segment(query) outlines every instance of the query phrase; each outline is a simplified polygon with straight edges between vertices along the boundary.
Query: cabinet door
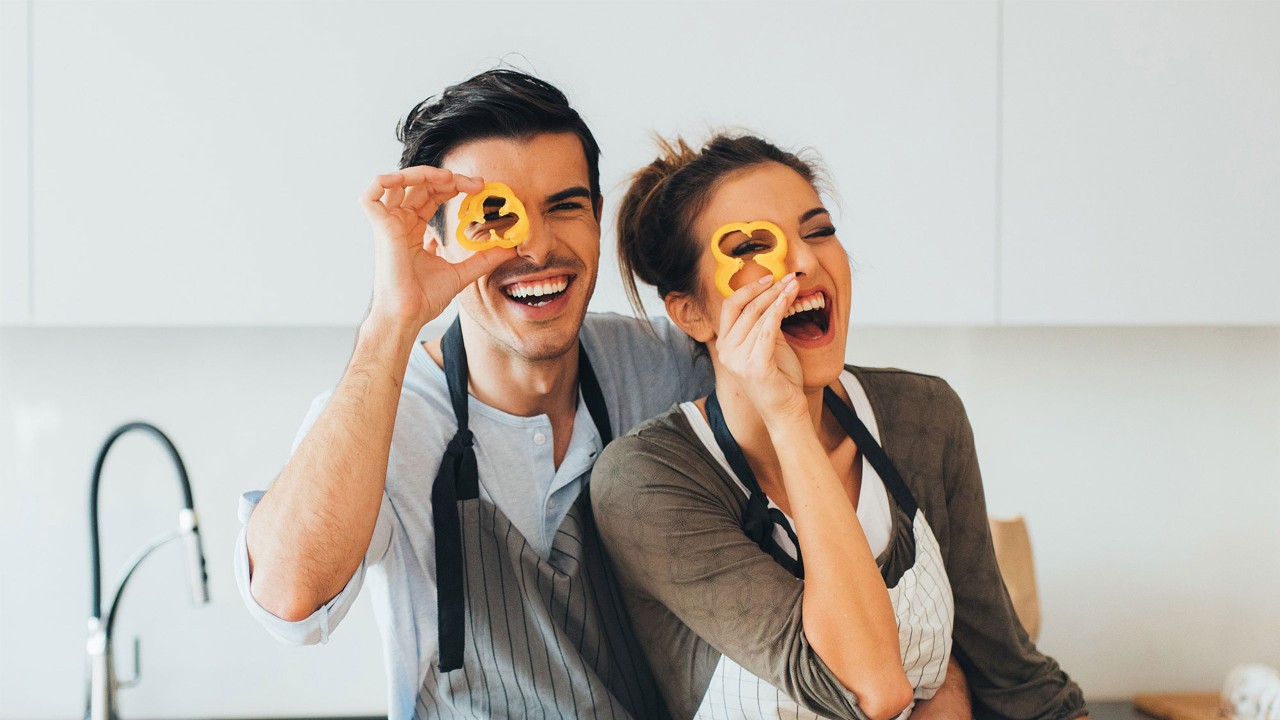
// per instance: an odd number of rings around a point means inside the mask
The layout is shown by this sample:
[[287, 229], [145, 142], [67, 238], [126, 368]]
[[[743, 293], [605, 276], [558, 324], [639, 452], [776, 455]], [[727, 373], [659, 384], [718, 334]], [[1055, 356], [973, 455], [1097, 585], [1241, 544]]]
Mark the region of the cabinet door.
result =
[[[612, 211], [630, 172], [655, 156], [649, 132], [684, 132], [699, 141], [711, 127], [747, 127], [788, 146], [813, 146], [834, 177], [835, 212], [856, 267], [853, 318], [870, 323], [991, 323], [994, 318], [995, 3], [804, 5], [693, 3], [666, 6], [647, 3], [532, 3], [489, 6], [481, 13], [474, 3], [232, 3], [47, 2], [34, 5], [35, 108], [34, 314], [42, 324], [328, 324], [357, 322], [371, 291], [369, 235], [354, 198], [375, 173], [393, 167], [400, 156], [392, 127], [415, 102], [504, 59], [565, 88], [600, 140], [607, 213], [602, 253], [613, 256]], [[594, 309], [627, 310], [611, 262], [605, 261]]]
[[210, 325], [355, 323], [368, 303], [372, 266], [369, 233], [355, 198], [377, 171], [395, 165], [394, 116], [385, 109], [402, 105], [372, 53], [373, 36], [345, 22], [359, 10], [353, 5], [307, 5], [266, 3], [41, 2], [34, 6], [35, 178], [34, 315], [42, 324]]
[[29, 264], [30, 236], [28, 223], [30, 198], [29, 189], [29, 77], [28, 72], [29, 8], [26, 2], [0, 2], [0, 324], [19, 324], [29, 322]]
[[1013, 324], [1270, 324], [1280, 322], [1280, 96], [1280, 4], [1240, 2], [1111, 2], [1107, 3], [1007, 3], [1004, 8], [1004, 44], [1002, 321]]
[[[789, 149], [812, 148], [825, 166], [834, 220], [855, 268], [851, 311], [854, 324], [994, 324], [997, 3], [835, 3], [807, 4], [706, 2], [679, 4], [679, 22], [647, 3], [610, 5], [604, 23], [628, 32], [598, 35], [590, 57], [603, 67], [595, 73], [574, 73], [575, 96], [598, 132], [619, 193], [629, 172], [655, 158], [651, 131], [701, 139], [710, 127], [753, 130]], [[611, 269], [601, 276], [602, 307], [624, 307]], [[663, 313], [661, 304], [649, 303], [650, 312]]]

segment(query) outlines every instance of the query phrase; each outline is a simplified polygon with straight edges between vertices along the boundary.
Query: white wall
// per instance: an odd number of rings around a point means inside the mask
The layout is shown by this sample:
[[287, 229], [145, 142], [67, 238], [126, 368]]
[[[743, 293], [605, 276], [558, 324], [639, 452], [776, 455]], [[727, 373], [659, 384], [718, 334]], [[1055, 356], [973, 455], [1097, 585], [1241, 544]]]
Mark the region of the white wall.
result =
[[[1124, 697], [1139, 691], [1217, 689], [1230, 665], [1248, 660], [1280, 665], [1280, 431], [1280, 329], [876, 329], [855, 329], [849, 356], [861, 364], [889, 364], [943, 375], [962, 393], [974, 424], [992, 512], [1029, 516], [1043, 597], [1042, 649], [1056, 656], [1093, 699]], [[169, 431], [188, 464], [205, 533], [213, 602], [208, 608], [190, 609], [178, 551], [162, 553], [141, 570], [120, 615], [121, 666], [129, 661], [128, 638], [142, 636], [144, 683], [121, 694], [122, 711], [132, 717], [262, 716], [373, 713], [384, 709], [384, 677], [372, 615], [364, 599], [328, 646], [298, 649], [279, 645], [258, 628], [241, 605], [230, 574], [237, 494], [267, 484], [283, 461], [310, 397], [338, 379], [353, 337], [347, 329], [0, 329], [0, 605], [0, 718], [67, 718], [82, 708], [84, 622], [89, 604], [86, 506], [88, 479], [99, 442], [117, 423], [142, 417]], [[122, 439], [108, 462], [103, 492], [104, 570], [112, 579], [126, 556], [150, 536], [172, 527], [179, 497], [164, 456], [147, 437]]]
[[[79, 715], [88, 591], [87, 485], [98, 443], [119, 422], [146, 418], [170, 432], [188, 462], [210, 561], [212, 606], [192, 610], [176, 549], [160, 553], [137, 575], [118, 626], [122, 667], [134, 633], [143, 636], [143, 684], [120, 696], [125, 717], [373, 714], [386, 707], [379, 641], [364, 599], [326, 648], [287, 648], [266, 637], [239, 604], [230, 565], [238, 493], [265, 485], [280, 468], [310, 398], [339, 378], [354, 329], [333, 327], [359, 316], [368, 288], [367, 232], [350, 198], [371, 172], [395, 162], [392, 122], [414, 101], [513, 49], [567, 90], [599, 134], [611, 204], [624, 173], [650, 157], [647, 129], [696, 133], [708, 123], [746, 123], [785, 143], [813, 143], [832, 167], [848, 221], [840, 224], [860, 266], [856, 316], [879, 325], [852, 334], [851, 359], [937, 373], [951, 380], [970, 407], [993, 512], [1029, 516], [1043, 594], [1043, 649], [1056, 656], [1094, 698], [1124, 697], [1140, 691], [1215, 689], [1235, 662], [1280, 663], [1280, 332], [1275, 324], [1275, 134], [1274, 47], [1266, 42], [1280, 15], [1267, 3], [865, 3], [827, 7], [827, 23], [754, 2], [725, 19], [718, 3], [665, 7], [620, 2], [608, 17], [634, 31], [624, 37], [539, 35], [522, 45], [519, 21], [483, 35], [484, 50], [429, 19], [470, 14], [468, 4], [396, 6], [405, 16], [352, 3], [67, 3], [0, 0], [0, 319], [71, 327], [0, 327], [0, 720]], [[143, 198], [114, 174], [167, 165], [175, 131], [161, 111], [201, 99], [187, 78], [193, 68], [213, 78], [249, 77], [216, 86], [268, 119], [327, 89], [346, 99], [335, 129], [315, 125], [292, 134], [332, 151], [277, 196], [303, 215], [315, 209], [324, 237], [263, 231], [275, 193], [242, 203], [236, 178], [265, 150], [213, 157], [194, 185], [156, 185], [148, 198], [198, 187], [213, 211], [180, 261], [204, 260], [194, 284], [155, 259], [171, 246], [168, 226], [142, 237], [127, 206], [105, 199], [108, 189]], [[110, 584], [128, 553], [172, 524], [179, 497], [163, 455], [149, 439], [122, 440], [108, 464], [103, 497], [104, 569]], [[840, 78], [842, 91], [819, 95], [781, 70], [765, 47], [727, 61], [714, 46], [673, 42], [666, 73], [653, 72], [649, 38], [714, 26], [746, 32], [762, 24], [789, 32], [796, 77]], [[1216, 131], [1243, 117], [1254, 131], [1156, 143], [1153, 155], [1134, 152], [1152, 110], [1195, 103], [1202, 87], [1227, 93], [1207, 107], [1231, 109]], [[1107, 88], [1137, 84], [1155, 97], [1129, 113], [1117, 148], [1057, 131], [1064, 82], [1084, 108], [1113, 108]], [[1252, 328], [971, 328], [1003, 322], [1077, 323], [1081, 299], [1112, 309], [1116, 287], [1143, 311], [1104, 322], [1261, 324]], [[1097, 59], [1093, 48], [1203, 48], [1212, 61], [1194, 72], [1144, 56], [1078, 65], [1044, 35]], [[100, 190], [68, 212], [50, 187], [77, 159], [76, 128], [104, 158], [85, 171]], [[174, 75], [162, 98], [116, 104], [112, 92], [147, 90], [150, 77], [120, 68]], [[1136, 280], [1081, 287], [1144, 242], [1157, 250], [1126, 259]], [[1187, 216], [1209, 225], [1191, 252], [1165, 249], [1166, 232], [1188, 225]], [[672, 82], [703, 82], [689, 67], [715, 70], [719, 95], [691, 91], [670, 103]], [[1093, 185], [1092, 156], [1078, 146], [1105, 154], [1129, 185]], [[404, 78], [365, 66], [379, 42], [391, 47]], [[600, 304], [623, 307], [606, 245]], [[446, 59], [415, 65], [430, 40], [458, 44]], [[113, 216], [93, 262], [76, 246]], [[584, 48], [626, 70], [610, 74], [580, 60]], [[524, 5], [520, 19], [560, 25], [541, 5]], [[1061, 313], [1015, 311], [1031, 300], [1065, 304]], [[753, 96], [763, 86], [795, 92], [770, 105]], [[1228, 6], [1227, 25], [1200, 26], [1201, 15]], [[103, 111], [86, 130], [73, 111], [86, 104]], [[1122, 202], [1151, 179], [1141, 212]], [[127, 286], [147, 313], [120, 311]], [[1236, 192], [1224, 205], [1194, 181]], [[1176, 289], [1180, 305], [1149, 289], [1156, 280]], [[1047, 285], [1025, 268], [1049, 270], [1066, 288]], [[1043, 246], [1067, 251], [1071, 263], [1048, 261]], [[1104, 116], [1084, 129], [1105, 134], [1117, 126]], [[240, 118], [245, 108], [225, 100], [215, 110]], [[280, 291], [276, 262], [297, 281]], [[1183, 123], [1152, 135], [1196, 134]], [[796, 113], [814, 96], [824, 112]], [[94, 323], [152, 326], [84, 329]], [[136, 255], [113, 252], [137, 240]], [[290, 256], [290, 241], [313, 251]]]

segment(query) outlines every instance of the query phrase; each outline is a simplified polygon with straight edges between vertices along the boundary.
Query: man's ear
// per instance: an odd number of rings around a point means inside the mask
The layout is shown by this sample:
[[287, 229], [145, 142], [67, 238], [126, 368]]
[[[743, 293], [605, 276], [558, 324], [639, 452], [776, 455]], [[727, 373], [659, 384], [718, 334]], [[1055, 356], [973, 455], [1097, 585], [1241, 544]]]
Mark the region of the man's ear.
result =
[[595, 218], [598, 224], [601, 221], [603, 208], [604, 199], [602, 195], [596, 195], [593, 202]]
[[705, 311], [692, 295], [682, 293], [672, 292], [667, 295], [664, 300], [668, 316], [679, 328], [696, 341], [706, 343], [714, 338], [716, 323], [711, 319], [707, 317]]

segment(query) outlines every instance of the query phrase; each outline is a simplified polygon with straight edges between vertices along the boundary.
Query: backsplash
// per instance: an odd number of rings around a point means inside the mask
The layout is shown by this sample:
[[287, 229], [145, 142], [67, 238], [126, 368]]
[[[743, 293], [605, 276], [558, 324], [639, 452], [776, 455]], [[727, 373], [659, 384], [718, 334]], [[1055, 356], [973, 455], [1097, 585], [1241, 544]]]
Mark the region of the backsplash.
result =
[[[1124, 697], [1140, 691], [1218, 689], [1229, 666], [1250, 660], [1279, 666], [1280, 556], [1262, 549], [1280, 546], [1280, 328], [1044, 328], [942, 329], [854, 328], [848, 357], [860, 365], [891, 365], [944, 376], [964, 398], [974, 428], [992, 514], [1028, 516], [1044, 611], [1041, 647], [1056, 657], [1094, 699]], [[211, 605], [191, 608], [179, 546], [164, 548], [138, 571], [124, 600], [116, 632], [118, 665], [128, 676], [134, 635], [142, 637], [142, 683], [119, 694], [122, 715], [168, 717], [373, 714], [386, 710], [380, 641], [367, 599], [362, 600], [325, 647], [291, 648], [275, 642], [244, 611], [231, 574], [238, 495], [267, 485], [282, 466], [309, 401], [339, 379], [352, 345], [354, 329], [40, 329], [0, 328], [0, 547], [6, 548], [0, 595], [0, 718], [71, 718], [83, 712], [85, 622], [89, 612], [88, 482], [96, 450], [110, 430], [127, 420], [150, 420], [171, 436], [188, 466], [208, 557]], [[120, 440], [104, 471], [101, 509], [104, 585], [110, 593], [127, 556], [154, 536], [175, 528], [180, 501], [168, 459], [153, 439], [140, 435]]]

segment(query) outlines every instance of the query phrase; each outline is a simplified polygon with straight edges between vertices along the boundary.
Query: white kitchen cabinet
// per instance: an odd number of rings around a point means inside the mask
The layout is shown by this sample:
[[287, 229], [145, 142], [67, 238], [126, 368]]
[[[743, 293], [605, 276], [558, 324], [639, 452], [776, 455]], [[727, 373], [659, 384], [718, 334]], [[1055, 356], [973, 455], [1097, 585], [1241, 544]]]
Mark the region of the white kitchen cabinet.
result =
[[376, 115], [376, 107], [405, 105], [386, 84], [365, 80], [381, 71], [375, 58], [342, 51], [348, 30], [357, 37], [362, 29], [346, 25], [355, 6], [314, 6], [329, 22], [309, 22], [307, 7], [241, 3], [37, 2], [34, 7], [34, 317], [38, 324], [135, 325], [247, 325], [352, 323], [358, 321], [369, 297], [369, 235], [354, 199], [375, 170], [394, 163], [393, 118]]
[[27, 2], [0, 2], [0, 324], [17, 324], [29, 321], [29, 252], [30, 248], [29, 217], [29, 123], [28, 104], [29, 98], [28, 67], [29, 7]]
[[991, 324], [995, 318], [996, 3], [733, 4], [581, 3], [486, 5], [481, 13], [474, 3], [35, 2], [33, 10], [34, 136], [32, 319], [39, 325], [278, 325], [355, 323], [365, 308], [370, 288], [369, 234], [354, 198], [375, 173], [395, 166], [400, 153], [393, 126], [417, 100], [504, 59], [564, 87], [601, 142], [607, 221], [595, 309], [627, 310], [613, 267], [612, 214], [628, 173], [654, 156], [649, 131], [704, 136], [708, 126], [747, 127], [789, 146], [811, 146], [821, 154], [837, 189], [833, 210], [855, 263], [854, 322], [874, 324]]
[[1280, 42], [1280, 4], [1268, 2], [1011, 3], [1004, 5], [1003, 164], [1001, 321], [1008, 324], [1149, 325], [1280, 324]]

